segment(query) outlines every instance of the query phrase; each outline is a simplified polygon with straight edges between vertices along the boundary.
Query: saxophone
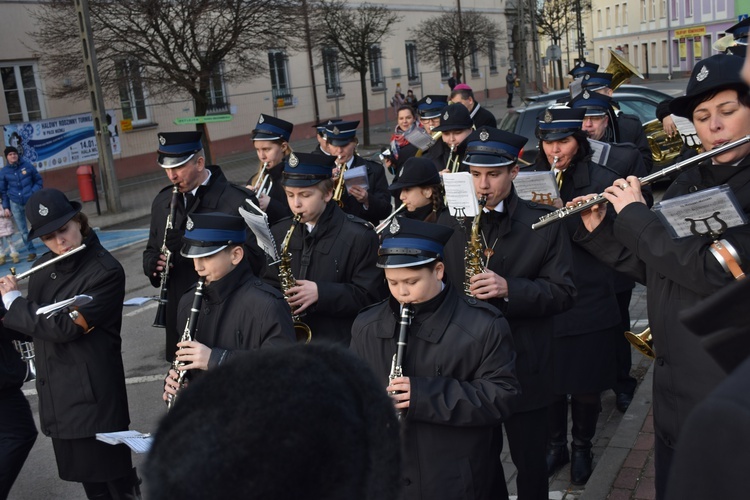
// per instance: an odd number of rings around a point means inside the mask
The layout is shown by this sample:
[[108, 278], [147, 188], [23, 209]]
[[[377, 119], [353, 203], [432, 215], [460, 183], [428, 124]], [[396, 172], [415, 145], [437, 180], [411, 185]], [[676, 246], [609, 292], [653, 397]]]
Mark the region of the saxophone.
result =
[[[203, 288], [206, 277], [200, 277], [196, 288], [194, 297], [189, 316], [184, 330], [179, 342], [189, 341], [193, 340], [197, 326], [197, 322], [202, 302], [203, 292]], [[172, 369], [178, 372], [178, 391], [184, 387], [186, 370], [180, 370], [186, 364], [178, 360], [176, 355], [171, 366]], [[167, 408], [171, 409], [175, 403], [177, 398], [177, 394], [172, 395], [168, 395]]]
[[486, 196], [482, 196], [479, 201], [479, 210], [472, 223], [470, 241], [467, 243], [464, 262], [465, 266], [464, 291], [466, 296], [472, 296], [470, 289], [470, 280], [474, 275], [484, 273], [484, 267], [481, 256], [483, 251], [482, 246], [480, 230], [479, 226], [482, 213], [487, 200]]
[[165, 255], [165, 264], [160, 276], [160, 294], [158, 300], [158, 305], [155, 320], [151, 327], [166, 328], [166, 310], [168, 290], [168, 284], [172, 254], [166, 244], [168, 231], [173, 229], [175, 213], [177, 203], [182, 202], [179, 198], [179, 189], [176, 183], [173, 189], [170, 207], [170, 211], [167, 218], [163, 242], [160, 253]]
[[[400, 325], [398, 341], [397, 342], [397, 351], [392, 360], [391, 371], [389, 375], [389, 385], [396, 378], [404, 376], [402, 366], [407, 343], [408, 331], [412, 319], [414, 315], [414, 310], [412, 304], [402, 304], [401, 308], [399, 325]], [[399, 420], [403, 419], [403, 411], [399, 410], [397, 414]], [[393, 391], [391, 394], [397, 393], [399, 391]]]
[[[285, 236], [281, 246], [281, 259], [279, 265], [279, 279], [281, 289], [285, 296], [287, 291], [296, 285], [296, 280], [292, 274], [291, 265], [292, 254], [289, 250], [290, 241], [293, 233], [301, 219], [302, 215], [298, 213], [294, 217], [291, 225]], [[296, 315], [292, 311], [292, 319], [294, 323], [295, 336], [298, 342], [310, 343], [312, 335], [310, 327], [305, 323], [301, 321], [300, 316]]]

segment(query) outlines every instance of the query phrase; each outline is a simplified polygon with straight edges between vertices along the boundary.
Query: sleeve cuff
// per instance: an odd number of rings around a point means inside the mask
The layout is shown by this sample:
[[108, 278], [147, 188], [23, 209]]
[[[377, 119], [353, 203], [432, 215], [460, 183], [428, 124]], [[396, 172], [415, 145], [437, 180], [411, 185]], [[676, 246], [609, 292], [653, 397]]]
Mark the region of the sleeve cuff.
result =
[[21, 292], [17, 290], [14, 290], [3, 295], [2, 299], [6, 310], [10, 310], [10, 308], [14, 300], [22, 296]]

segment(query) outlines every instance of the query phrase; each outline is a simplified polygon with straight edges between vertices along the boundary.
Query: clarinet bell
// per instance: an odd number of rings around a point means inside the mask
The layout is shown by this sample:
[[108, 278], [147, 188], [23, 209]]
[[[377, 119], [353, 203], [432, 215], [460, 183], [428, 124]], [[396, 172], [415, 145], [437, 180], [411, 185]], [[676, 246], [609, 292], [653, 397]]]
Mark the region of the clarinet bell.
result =
[[166, 306], [166, 301], [159, 300], [159, 304], [158, 305], [156, 315], [152, 327], [161, 328], [166, 328], [166, 313], [167, 315]]

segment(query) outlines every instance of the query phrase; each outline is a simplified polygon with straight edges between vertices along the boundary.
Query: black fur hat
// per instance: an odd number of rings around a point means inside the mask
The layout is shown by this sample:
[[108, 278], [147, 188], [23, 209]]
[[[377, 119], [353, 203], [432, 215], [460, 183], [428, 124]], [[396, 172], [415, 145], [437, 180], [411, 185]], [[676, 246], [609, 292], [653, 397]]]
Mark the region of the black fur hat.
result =
[[399, 428], [394, 407], [384, 388], [387, 380], [377, 380], [364, 362], [343, 348], [330, 345], [298, 345], [289, 347], [250, 352], [200, 377], [181, 393], [174, 407], [161, 421], [145, 466], [145, 476], [149, 499], [156, 500], [178, 498], [184, 499], [293, 498], [312, 500], [391, 499], [400, 497], [400, 459]]

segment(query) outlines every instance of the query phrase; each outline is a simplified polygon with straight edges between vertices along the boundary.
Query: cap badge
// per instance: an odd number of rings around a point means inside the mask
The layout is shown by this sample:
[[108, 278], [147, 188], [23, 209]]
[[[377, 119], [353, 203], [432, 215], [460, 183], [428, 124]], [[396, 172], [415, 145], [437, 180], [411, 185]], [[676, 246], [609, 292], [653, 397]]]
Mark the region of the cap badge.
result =
[[389, 227], [389, 233], [393, 235], [397, 234], [400, 230], [400, 225], [398, 222], [397, 218], [394, 218]]
[[188, 217], [186, 224], [186, 229], [189, 231], [193, 229], [194, 227], [194, 223], [190, 217]]
[[429, 97], [428, 96], [425, 100], [426, 104], [430, 104], [432, 103], [432, 99]]
[[334, 127], [332, 130], [333, 134], [338, 135], [340, 134], [340, 130], [335, 126]]
[[544, 122], [547, 123], [551, 123], [553, 120], [552, 114], [551, 113], [549, 109], [545, 111], [544, 118]]
[[162, 146], [166, 144], [166, 139], [163, 135], [159, 134], [158, 137], [159, 142]]
[[584, 90], [583, 94], [582, 95], [583, 99], [588, 99], [590, 98], [590, 94], [589, 94], [588, 90]]
[[299, 165], [299, 161], [297, 157], [292, 153], [289, 158], [288, 165], [289, 163], [290, 167], [295, 168]]
[[707, 78], [709, 74], [709, 71], [705, 65], [704, 65], [696, 76], [696, 80], [700, 82], [701, 82]]
[[586, 81], [590, 80], [591, 79], [591, 75], [590, 73], [586, 73], [583, 77], [583, 80]]
[[333, 121], [329, 119], [327, 123], [327, 125], [330, 125], [334, 123]]
[[443, 119], [447, 121], [449, 118], [449, 113], [446, 111], [443, 116]]
[[49, 214], [49, 210], [47, 207], [40, 203], [38, 213], [43, 217], [48, 215]]
[[480, 140], [484, 142], [488, 140], [489, 138], [489, 134], [486, 129], [482, 129], [482, 130], [479, 135]]
[[264, 123], [264, 116], [261, 114], [259, 118], [258, 123], [260, 124]]
[[585, 61], [581, 61], [578, 63], [579, 67], [584, 68], [586, 65]]

